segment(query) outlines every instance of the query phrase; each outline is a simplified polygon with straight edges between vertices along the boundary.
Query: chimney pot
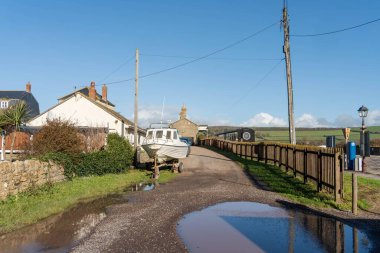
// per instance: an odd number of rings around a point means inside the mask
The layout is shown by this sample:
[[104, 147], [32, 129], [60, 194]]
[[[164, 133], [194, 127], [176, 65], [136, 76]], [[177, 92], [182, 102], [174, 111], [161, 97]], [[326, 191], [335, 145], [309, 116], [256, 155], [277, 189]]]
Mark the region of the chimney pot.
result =
[[95, 82], [91, 82], [91, 84], [89, 90], [89, 97], [92, 99], [96, 100], [96, 93]]
[[102, 99], [107, 102], [107, 88], [106, 84], [103, 84], [102, 89]]
[[29, 81], [26, 85], [26, 92], [31, 93], [31, 85]]

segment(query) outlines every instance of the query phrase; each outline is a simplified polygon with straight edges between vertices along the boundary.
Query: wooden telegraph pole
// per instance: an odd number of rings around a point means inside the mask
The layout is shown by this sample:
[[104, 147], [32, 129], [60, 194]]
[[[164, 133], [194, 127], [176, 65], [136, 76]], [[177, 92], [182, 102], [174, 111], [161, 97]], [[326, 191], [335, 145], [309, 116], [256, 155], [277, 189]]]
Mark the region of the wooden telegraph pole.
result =
[[134, 110], [134, 148], [136, 152], [138, 145], [138, 85], [139, 67], [139, 52], [138, 48], [136, 48], [136, 52], [135, 71], [135, 91]]
[[287, 10], [286, 5], [284, 5], [283, 12], [283, 18], [284, 38], [284, 42], [283, 51], [285, 55], [286, 65], [287, 82], [288, 102], [288, 108], [289, 130], [289, 135], [290, 143], [292, 144], [296, 144], [296, 135], [294, 121], [293, 97], [292, 77], [291, 70], [290, 50], [289, 39], [289, 26], [288, 21]]

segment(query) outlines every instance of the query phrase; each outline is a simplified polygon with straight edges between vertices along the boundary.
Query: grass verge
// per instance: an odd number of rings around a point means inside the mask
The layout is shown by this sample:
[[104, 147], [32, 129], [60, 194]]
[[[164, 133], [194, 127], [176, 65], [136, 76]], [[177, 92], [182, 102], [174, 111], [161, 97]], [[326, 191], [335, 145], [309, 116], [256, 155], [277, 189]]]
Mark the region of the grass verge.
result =
[[[358, 175], [358, 207], [363, 210], [380, 214], [380, 180], [365, 177]], [[352, 199], [352, 173], [344, 173], [344, 196], [345, 200], [351, 203]]]
[[[344, 200], [340, 203], [336, 203], [332, 195], [324, 192], [318, 192], [315, 185], [311, 183], [305, 183], [299, 178], [295, 178], [292, 173], [288, 173], [276, 166], [271, 165], [245, 159], [231, 153], [222, 151], [212, 147], [210, 149], [227, 157], [237, 162], [257, 181], [262, 185], [266, 186], [270, 190], [279, 193], [284, 196], [295, 202], [309, 206], [310, 205], [318, 207], [330, 207], [342, 210], [351, 210], [352, 191], [351, 180], [351, 174], [347, 173], [344, 174]], [[359, 198], [358, 205], [360, 209], [379, 213], [380, 207], [380, 180], [358, 176], [358, 180], [359, 193], [358, 200]]]
[[[135, 183], [142, 182], [149, 182], [151, 177], [151, 173], [144, 170], [132, 170], [125, 173], [117, 174], [108, 174], [101, 176], [79, 177], [75, 178], [71, 181], [60, 182], [51, 186], [47, 185], [37, 189], [26, 192], [10, 197], [6, 200], [0, 202], [0, 233], [5, 233], [36, 222], [51, 215], [59, 213], [71, 207], [79, 202], [84, 202], [92, 199], [97, 198], [113, 193], [119, 193], [125, 190], [129, 186]], [[159, 182], [164, 183], [169, 181], [176, 175], [169, 171], [161, 171]]]

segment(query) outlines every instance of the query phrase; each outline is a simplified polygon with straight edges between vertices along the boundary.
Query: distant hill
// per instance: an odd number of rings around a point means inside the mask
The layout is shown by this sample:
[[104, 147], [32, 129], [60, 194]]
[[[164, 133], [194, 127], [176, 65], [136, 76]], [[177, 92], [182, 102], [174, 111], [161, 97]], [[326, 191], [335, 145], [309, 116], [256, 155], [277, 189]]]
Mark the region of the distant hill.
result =
[[[345, 142], [343, 137], [342, 128], [296, 128], [297, 143], [302, 144], [322, 145], [326, 143], [326, 136], [335, 136], [337, 142], [342, 144]], [[288, 128], [284, 127], [249, 127], [256, 131], [256, 140], [261, 141], [270, 141], [285, 142], [289, 142]], [[239, 126], [209, 126], [209, 136], [214, 136], [218, 133], [226, 132], [235, 130], [243, 127]], [[371, 142], [376, 143], [380, 142], [380, 126], [371, 126], [367, 128], [371, 134]], [[351, 128], [350, 140], [354, 141], [359, 144], [360, 135], [360, 131], [361, 131], [359, 127]]]

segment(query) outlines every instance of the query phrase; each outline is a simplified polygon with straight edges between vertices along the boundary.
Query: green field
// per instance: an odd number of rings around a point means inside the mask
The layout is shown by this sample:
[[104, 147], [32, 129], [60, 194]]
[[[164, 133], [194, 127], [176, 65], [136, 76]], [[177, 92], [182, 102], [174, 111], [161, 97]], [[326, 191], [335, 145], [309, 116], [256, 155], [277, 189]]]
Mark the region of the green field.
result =
[[[296, 130], [297, 142], [301, 144], [316, 144], [320, 145], [325, 143], [327, 136], [336, 136], [336, 143], [344, 143], [344, 137], [341, 128], [297, 128]], [[278, 128], [270, 127], [266, 128], [262, 127], [260, 128], [253, 128], [256, 132], [256, 137], [257, 141], [268, 141], [289, 142], [289, 136], [287, 128]], [[371, 140], [380, 139], [380, 126], [371, 126], [366, 129], [371, 132], [370, 136]], [[223, 127], [219, 126], [217, 127], [209, 127], [211, 135], [225, 131], [230, 131], [239, 127]], [[351, 128], [350, 139], [351, 141], [355, 141], [359, 145], [360, 133], [360, 128], [356, 127], [357, 128]]]

